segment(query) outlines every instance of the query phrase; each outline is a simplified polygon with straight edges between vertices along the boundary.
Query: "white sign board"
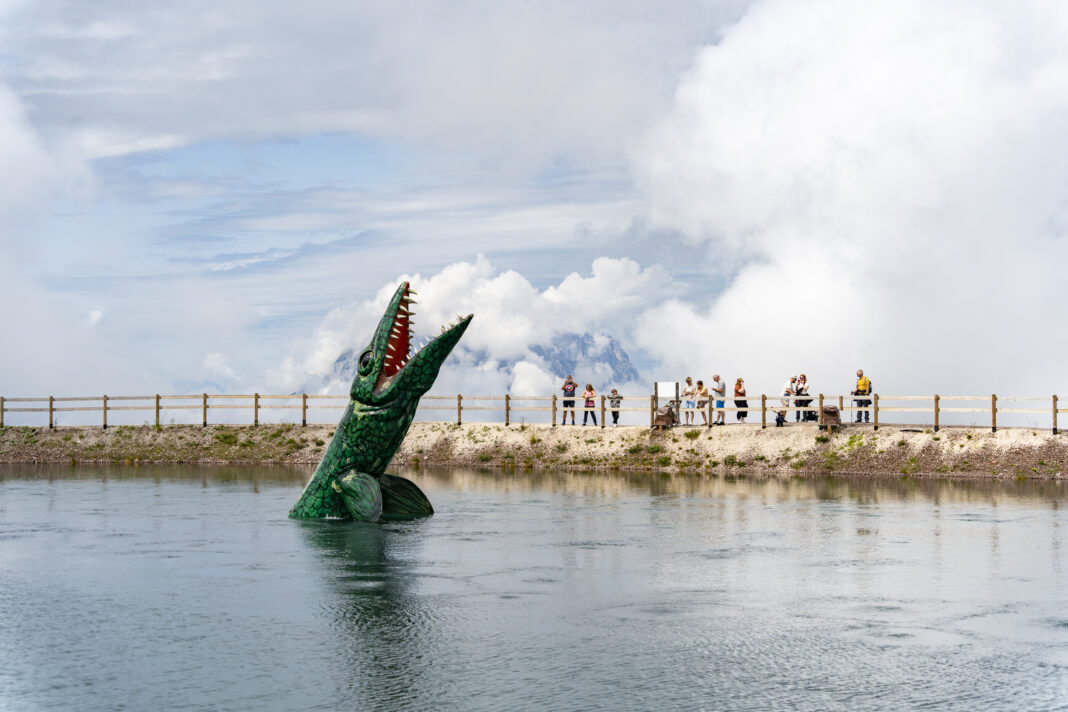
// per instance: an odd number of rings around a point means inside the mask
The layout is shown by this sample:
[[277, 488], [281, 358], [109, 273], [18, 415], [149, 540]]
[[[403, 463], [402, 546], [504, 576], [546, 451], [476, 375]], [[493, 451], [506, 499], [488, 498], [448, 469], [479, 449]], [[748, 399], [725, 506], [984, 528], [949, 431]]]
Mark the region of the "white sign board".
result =
[[658, 400], [662, 398], [670, 400], [676, 397], [678, 382], [657, 382], [654, 384], [655, 388], [655, 394]]

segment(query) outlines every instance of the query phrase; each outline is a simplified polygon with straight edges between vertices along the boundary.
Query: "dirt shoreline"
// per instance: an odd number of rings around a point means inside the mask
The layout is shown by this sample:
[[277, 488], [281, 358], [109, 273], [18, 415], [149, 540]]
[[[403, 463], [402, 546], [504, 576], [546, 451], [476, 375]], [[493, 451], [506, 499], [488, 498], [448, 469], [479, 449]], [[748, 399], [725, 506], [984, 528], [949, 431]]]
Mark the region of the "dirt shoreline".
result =
[[[929, 428], [883, 425], [877, 432], [870, 426], [850, 425], [828, 436], [809, 424], [763, 429], [758, 425], [682, 428], [659, 432], [636, 426], [605, 428], [575, 426], [415, 423], [395, 456], [393, 465], [586, 470], [641, 470], [716, 474], [740, 468], [791, 475], [838, 473], [948, 477], [1062, 479], [1068, 476], [1068, 436], [1030, 428], [1000, 429], [996, 434], [987, 429], [953, 427], [934, 432]], [[158, 430], [151, 426], [85, 427], [7, 427], [0, 429], [0, 463], [187, 463], [210, 464], [243, 463], [317, 464], [334, 430], [333, 426], [264, 425], [256, 426], [166, 426]]]

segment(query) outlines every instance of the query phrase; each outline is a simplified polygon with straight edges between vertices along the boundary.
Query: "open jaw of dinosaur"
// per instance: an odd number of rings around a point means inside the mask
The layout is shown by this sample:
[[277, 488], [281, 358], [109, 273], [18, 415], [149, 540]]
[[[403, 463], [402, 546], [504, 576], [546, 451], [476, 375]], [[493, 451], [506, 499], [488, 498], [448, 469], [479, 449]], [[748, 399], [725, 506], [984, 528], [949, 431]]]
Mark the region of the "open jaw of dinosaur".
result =
[[425, 372], [416, 380], [429, 381], [423, 385], [428, 389], [437, 373], [439, 367], [459, 340], [474, 315], [457, 316], [456, 320], [441, 328], [441, 333], [424, 341], [413, 349], [412, 334], [414, 312], [412, 308], [416, 303], [412, 296], [416, 294], [405, 281], [398, 289], [391, 303], [391, 309], [383, 317], [391, 319], [381, 368], [374, 386], [375, 395], [382, 395], [405, 376], [407, 371]]

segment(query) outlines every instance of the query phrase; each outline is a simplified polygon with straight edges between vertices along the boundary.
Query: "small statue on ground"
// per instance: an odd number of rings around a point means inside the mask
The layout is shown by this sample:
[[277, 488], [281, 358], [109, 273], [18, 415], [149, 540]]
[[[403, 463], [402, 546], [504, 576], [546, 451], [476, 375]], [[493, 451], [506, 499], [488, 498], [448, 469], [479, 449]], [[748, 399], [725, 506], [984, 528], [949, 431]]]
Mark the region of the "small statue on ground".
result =
[[421, 490], [410, 480], [384, 472], [410, 427], [421, 396], [431, 388], [442, 364], [467, 328], [473, 315], [460, 318], [413, 354], [410, 339], [412, 292], [405, 281], [397, 289], [369, 344], [359, 357], [358, 370], [350, 390], [351, 400], [315, 473], [289, 514], [290, 518], [307, 519], [335, 518], [371, 521], [419, 518], [431, 515], [434, 509]]

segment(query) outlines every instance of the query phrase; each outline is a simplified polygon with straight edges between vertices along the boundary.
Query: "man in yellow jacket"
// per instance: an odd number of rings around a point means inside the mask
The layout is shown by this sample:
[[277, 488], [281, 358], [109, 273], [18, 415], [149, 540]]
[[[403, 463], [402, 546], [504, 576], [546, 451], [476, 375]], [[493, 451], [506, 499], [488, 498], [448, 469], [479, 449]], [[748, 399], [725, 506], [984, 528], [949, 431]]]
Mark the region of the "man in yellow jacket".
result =
[[[862, 370], [856, 370], [857, 380], [856, 387], [851, 393], [851, 395], [860, 395], [864, 396], [871, 395], [872, 391], [871, 381], [865, 377]], [[870, 422], [870, 410], [857, 410], [856, 423], [860, 423], [863, 415], [864, 422]], [[871, 404], [871, 400], [867, 399], [856, 399], [855, 404], [857, 408], [868, 408]]]

